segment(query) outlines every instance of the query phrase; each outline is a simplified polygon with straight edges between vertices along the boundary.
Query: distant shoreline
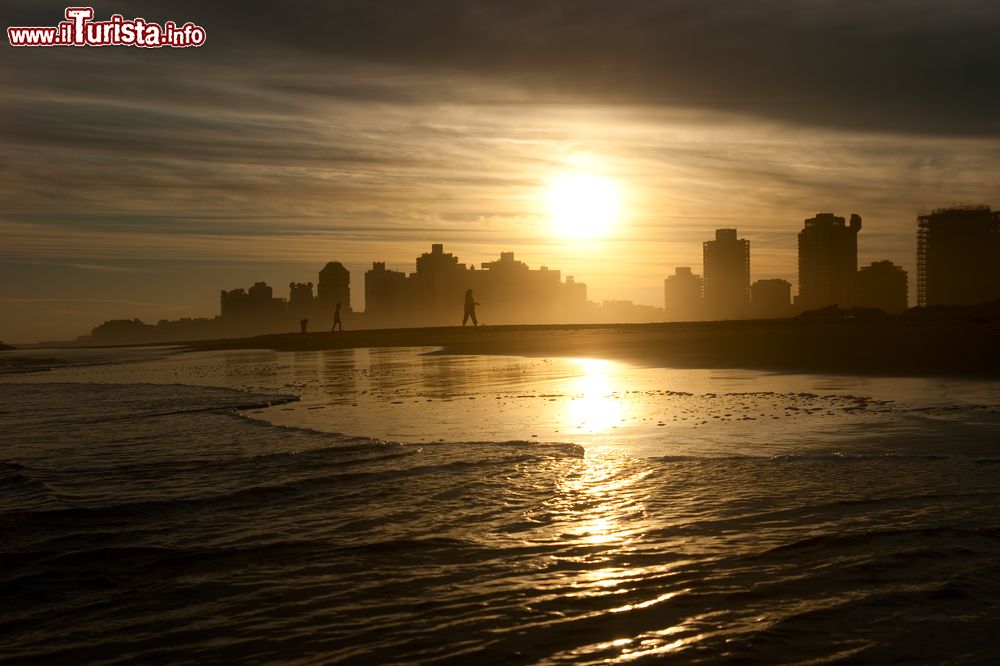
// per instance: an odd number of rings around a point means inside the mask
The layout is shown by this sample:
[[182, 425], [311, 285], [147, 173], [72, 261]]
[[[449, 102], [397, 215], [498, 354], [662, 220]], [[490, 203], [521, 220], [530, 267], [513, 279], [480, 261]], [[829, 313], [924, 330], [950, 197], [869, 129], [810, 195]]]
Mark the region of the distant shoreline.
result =
[[359, 330], [333, 333], [289, 333], [183, 343], [190, 350], [265, 349], [280, 351], [303, 351], [365, 347], [441, 347], [441, 353], [565, 357], [589, 357], [623, 361], [649, 367], [702, 368], [737, 368], [796, 373], [814, 373], [882, 376], [946, 376], [1000, 379], [1000, 323], [995, 321], [917, 320], [893, 317], [884, 319], [836, 321], [797, 319], [645, 324], [557, 325], [527, 325]]

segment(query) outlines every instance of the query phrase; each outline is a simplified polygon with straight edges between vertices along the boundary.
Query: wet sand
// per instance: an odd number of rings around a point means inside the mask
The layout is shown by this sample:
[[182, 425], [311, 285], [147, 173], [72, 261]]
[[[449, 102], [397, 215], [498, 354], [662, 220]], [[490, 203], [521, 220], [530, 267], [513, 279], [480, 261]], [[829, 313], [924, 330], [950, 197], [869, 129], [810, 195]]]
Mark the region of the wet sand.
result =
[[785, 372], [897, 376], [1000, 377], [1000, 325], [994, 322], [958, 321], [913, 321], [897, 318], [875, 321], [764, 320], [654, 324], [455, 327], [363, 330], [332, 333], [293, 333], [187, 343], [195, 350], [246, 349], [271, 349], [281, 351], [337, 349], [360, 347], [441, 347], [440, 353], [602, 358], [651, 367], [704, 368], [739, 368]]

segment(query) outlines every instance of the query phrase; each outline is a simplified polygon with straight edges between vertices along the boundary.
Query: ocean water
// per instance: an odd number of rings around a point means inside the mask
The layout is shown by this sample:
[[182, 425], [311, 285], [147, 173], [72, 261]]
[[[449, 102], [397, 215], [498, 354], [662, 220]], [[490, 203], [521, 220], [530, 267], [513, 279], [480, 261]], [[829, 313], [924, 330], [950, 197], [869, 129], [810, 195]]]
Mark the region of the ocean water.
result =
[[0, 660], [17, 662], [550, 663], [648, 662], [666, 659], [696, 663], [995, 663], [1000, 657], [1000, 383], [934, 379], [885, 379], [641, 368], [599, 360], [448, 356], [421, 349], [272, 352], [180, 353], [164, 348], [47, 356], [15, 351], [0, 360], [0, 531]]

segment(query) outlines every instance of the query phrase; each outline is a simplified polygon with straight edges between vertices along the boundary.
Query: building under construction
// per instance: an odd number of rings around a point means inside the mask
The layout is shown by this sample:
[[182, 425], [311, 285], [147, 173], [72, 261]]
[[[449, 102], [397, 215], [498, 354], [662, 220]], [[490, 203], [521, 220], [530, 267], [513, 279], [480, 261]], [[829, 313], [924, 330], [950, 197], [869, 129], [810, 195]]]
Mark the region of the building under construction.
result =
[[973, 305], [1000, 300], [1000, 211], [991, 211], [990, 206], [961, 206], [937, 210], [918, 217], [917, 248], [917, 267], [918, 271], [917, 298], [918, 306], [943, 305]]

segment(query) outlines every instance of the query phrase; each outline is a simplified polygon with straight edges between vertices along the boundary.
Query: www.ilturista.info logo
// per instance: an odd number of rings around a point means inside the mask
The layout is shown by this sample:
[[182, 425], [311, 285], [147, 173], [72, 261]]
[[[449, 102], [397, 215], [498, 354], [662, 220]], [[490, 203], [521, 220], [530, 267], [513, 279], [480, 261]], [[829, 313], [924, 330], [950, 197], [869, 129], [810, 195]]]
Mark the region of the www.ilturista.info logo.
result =
[[204, 28], [190, 22], [178, 27], [175, 22], [169, 21], [162, 25], [145, 21], [142, 17], [125, 21], [122, 15], [114, 14], [106, 21], [93, 21], [94, 11], [92, 7], [69, 7], [65, 9], [65, 21], [60, 21], [56, 27], [8, 27], [7, 32], [10, 45], [16, 47], [93, 46], [134, 46], [144, 48], [172, 47], [176, 48], [199, 47], [205, 43], [207, 34]]

